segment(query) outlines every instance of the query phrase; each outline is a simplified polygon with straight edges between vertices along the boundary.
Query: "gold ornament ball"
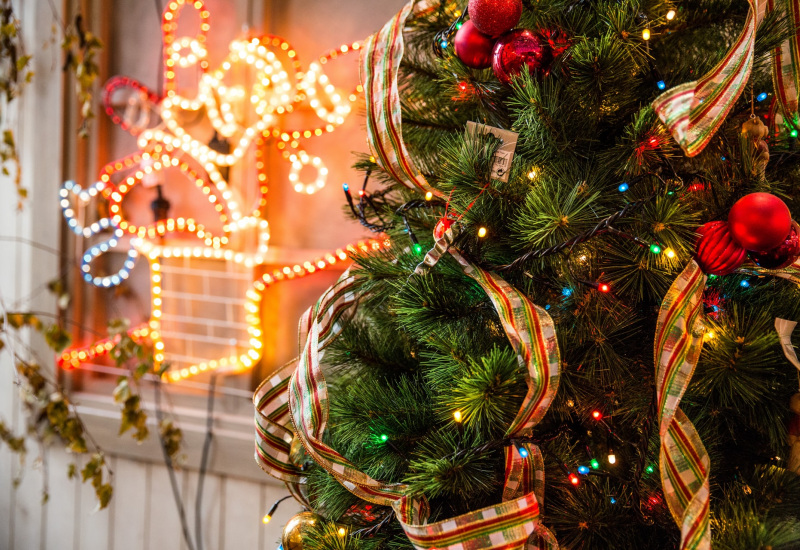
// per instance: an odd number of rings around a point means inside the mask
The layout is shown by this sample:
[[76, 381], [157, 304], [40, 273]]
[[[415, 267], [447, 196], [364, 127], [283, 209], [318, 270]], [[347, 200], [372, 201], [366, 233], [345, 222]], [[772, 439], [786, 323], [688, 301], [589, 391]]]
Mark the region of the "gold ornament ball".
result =
[[298, 514], [289, 520], [283, 529], [282, 540], [282, 545], [284, 550], [303, 550], [303, 540], [308, 537], [310, 532], [322, 521], [322, 517], [310, 511], [306, 511]]
[[294, 435], [290, 447], [289, 458], [291, 463], [300, 468], [302, 468], [310, 458], [299, 438]]

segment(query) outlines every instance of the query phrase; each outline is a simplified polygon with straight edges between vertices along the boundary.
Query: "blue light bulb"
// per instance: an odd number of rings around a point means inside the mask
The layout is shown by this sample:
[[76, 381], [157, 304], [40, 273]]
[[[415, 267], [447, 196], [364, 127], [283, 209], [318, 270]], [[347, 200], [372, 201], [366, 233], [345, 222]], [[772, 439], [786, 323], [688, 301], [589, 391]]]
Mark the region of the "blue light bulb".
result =
[[750, 284], [748, 280], [743, 280], [740, 282], [740, 286], [744, 288], [749, 288], [750, 286]]
[[763, 93], [758, 94], [756, 98], [756, 100], [760, 102], [765, 100], [766, 98], [767, 100], [767, 93], [765, 92], [761, 92]]
[[619, 193], [620, 192], [625, 192], [629, 189], [629, 185], [627, 183], [623, 183], [618, 186]]
[[343, 190], [346, 192], [350, 191], [349, 190], [349, 185], [346, 183], [344, 183], [343, 186]]
[[579, 474], [583, 475], [587, 475], [589, 473], [590, 469], [589, 467], [583, 465], [579, 465], [577, 469]]
[[615, 498], [613, 497], [611, 497], [610, 500], [611, 504], [615, 504], [617, 502]]
[[659, 90], [664, 90], [666, 87], [665, 81], [661, 80], [657, 82], [657, 86]]
[[440, 44], [440, 45], [442, 49], [446, 49], [448, 45], [448, 44], [447, 40], [442, 40]]
[[565, 297], [567, 297], [571, 296], [572, 292], [573, 292], [571, 288], [565, 287], [566, 288], [562, 289], [562, 295]]
[[527, 449], [523, 447], [519, 447], [518, 449], [519, 453], [522, 458], [527, 458], [529, 453], [528, 453]]

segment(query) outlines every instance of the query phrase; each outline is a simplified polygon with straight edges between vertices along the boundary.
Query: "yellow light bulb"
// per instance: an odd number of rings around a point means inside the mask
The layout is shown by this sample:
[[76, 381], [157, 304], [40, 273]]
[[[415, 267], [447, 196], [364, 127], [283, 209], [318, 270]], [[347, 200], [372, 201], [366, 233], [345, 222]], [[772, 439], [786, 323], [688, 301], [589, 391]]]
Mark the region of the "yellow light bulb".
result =
[[266, 524], [270, 522], [272, 518], [271, 515], [267, 514], [263, 516], [262, 521], [263, 524]]
[[343, 527], [339, 527], [337, 532], [340, 537], [344, 537], [346, 534], [346, 529]]
[[675, 10], [669, 10], [666, 15], [666, 19], [669, 20], [673, 20], [676, 14]]
[[531, 169], [527, 174], [528, 178], [532, 180], [536, 178], [537, 174], [537, 172], [535, 169]]
[[666, 256], [670, 259], [674, 259], [676, 256], [676, 254], [674, 250], [670, 248], [667, 248], [664, 252]]
[[485, 237], [487, 233], [487, 229], [484, 227], [480, 227], [477, 233], [478, 237], [481, 238]]
[[704, 341], [708, 341], [713, 340], [716, 336], [715, 332], [713, 330], [709, 330], [709, 331], [705, 333], [703, 337]]
[[613, 464], [612, 465], [616, 463], [616, 455], [612, 453], [611, 452], [608, 456], [608, 460], [609, 464]]
[[651, 36], [650, 29], [644, 29], [642, 36], [645, 41], [649, 40]]
[[428, 201], [432, 200], [433, 196], [433, 193], [430, 191], [428, 191], [425, 196], [425, 200]]
[[453, 414], [455, 422], [460, 423], [461, 423], [463, 419], [462, 414], [460, 411], [455, 411]]

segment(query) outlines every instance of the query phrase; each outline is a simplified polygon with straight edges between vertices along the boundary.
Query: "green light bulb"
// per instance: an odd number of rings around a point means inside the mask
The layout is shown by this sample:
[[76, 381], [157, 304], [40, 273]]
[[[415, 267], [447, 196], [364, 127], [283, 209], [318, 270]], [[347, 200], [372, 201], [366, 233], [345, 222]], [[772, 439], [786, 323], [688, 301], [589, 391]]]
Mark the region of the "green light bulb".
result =
[[650, 245], [650, 251], [654, 254], [659, 254], [661, 251], [662, 250], [660, 246], [659, 245], [654, 243]]
[[796, 138], [798, 135], [798, 131], [794, 129], [790, 132], [791, 137]]
[[415, 243], [412, 248], [416, 254], [418, 254], [422, 253], [423, 249], [421, 244], [417, 243]]
[[600, 465], [598, 461], [597, 460], [593, 458], [590, 462], [591, 467], [594, 469], [599, 469]]
[[649, 474], [653, 473], [654, 472], [654, 468], [652, 465], [648, 465], [645, 469], [645, 471]]
[[456, 29], [461, 29], [463, 25], [463, 22], [458, 22], [456, 25]]
[[380, 437], [381, 441], [385, 442], [388, 441], [389, 437], [389, 436], [385, 434], [381, 434]]

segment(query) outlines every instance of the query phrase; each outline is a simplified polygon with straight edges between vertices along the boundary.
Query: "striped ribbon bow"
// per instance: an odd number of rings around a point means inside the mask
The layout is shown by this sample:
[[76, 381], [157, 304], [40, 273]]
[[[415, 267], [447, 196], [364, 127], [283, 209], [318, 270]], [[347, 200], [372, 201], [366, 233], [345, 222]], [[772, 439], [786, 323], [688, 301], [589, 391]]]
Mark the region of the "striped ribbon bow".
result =
[[[652, 105], [656, 113], [668, 128], [687, 156], [695, 156], [703, 150], [718, 130], [743, 91], [752, 70], [757, 27], [767, 11], [777, 11], [788, 15], [794, 27], [800, 29], [800, 0], [747, 0], [750, 6], [743, 30], [725, 57], [707, 74], [698, 80], [682, 84], [665, 92], [655, 99]], [[773, 51], [773, 81], [776, 95], [783, 114], [796, 125], [798, 121], [798, 88], [800, 84], [800, 75], [796, 60], [800, 59], [800, 30]]]
[[[540, 522], [544, 483], [543, 462], [540, 450], [531, 444], [506, 448], [506, 476], [502, 503], [434, 524], [427, 524], [428, 508], [424, 497], [410, 497], [406, 485], [385, 483], [371, 478], [322, 441], [329, 414], [327, 386], [321, 366], [324, 349], [341, 330], [340, 320], [353, 311], [359, 297], [354, 290], [355, 279], [347, 271], [301, 319], [299, 332], [303, 346], [301, 358], [284, 367], [262, 383], [254, 396], [256, 411], [256, 460], [267, 473], [294, 486], [293, 494], [298, 494], [297, 486], [305, 482], [302, 472], [289, 462], [289, 448], [292, 436], [287, 417], [291, 417], [294, 431], [311, 457], [350, 491], [361, 499], [381, 505], [392, 505], [410, 540], [420, 549], [445, 548], [476, 550], [495, 548], [555, 549], [559, 548], [552, 534]], [[517, 416], [506, 432], [509, 437], [527, 436], [544, 415], [557, 390], [559, 378], [559, 355], [554, 323], [545, 310], [534, 305], [521, 293], [499, 277], [472, 265], [455, 252], [451, 251], [467, 273], [486, 291], [495, 307], [511, 344], [527, 374], [528, 391]]]

